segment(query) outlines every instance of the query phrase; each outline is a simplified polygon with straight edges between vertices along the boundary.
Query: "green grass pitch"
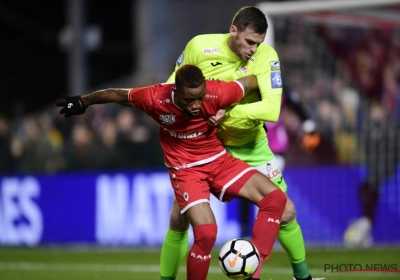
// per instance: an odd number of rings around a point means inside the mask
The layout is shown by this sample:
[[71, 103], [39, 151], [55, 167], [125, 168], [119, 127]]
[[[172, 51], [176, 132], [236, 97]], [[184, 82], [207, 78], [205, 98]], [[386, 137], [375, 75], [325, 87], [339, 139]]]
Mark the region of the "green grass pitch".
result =
[[[130, 248], [66, 247], [37, 247], [33, 248], [23, 247], [0, 247], [0, 280], [7, 280], [123, 280], [155, 280], [159, 279], [158, 269], [159, 249], [145, 250]], [[400, 246], [390, 248], [356, 249], [345, 249], [309, 248], [307, 254], [309, 266], [314, 277], [326, 277], [326, 280], [389, 279], [400, 279]], [[262, 276], [262, 280], [291, 280], [291, 269], [284, 251], [274, 249], [272, 256], [268, 262], [264, 264]], [[397, 268], [397, 272], [376, 271], [350, 272], [332, 272], [324, 268], [328, 265], [336, 266], [340, 265], [349, 267], [349, 264], [359, 264], [362, 268], [375, 266], [375, 271], [390, 264], [392, 270]], [[217, 262], [217, 251], [214, 251], [208, 280], [217, 280], [229, 279], [220, 272]], [[185, 267], [183, 262], [177, 280], [185, 280]]]

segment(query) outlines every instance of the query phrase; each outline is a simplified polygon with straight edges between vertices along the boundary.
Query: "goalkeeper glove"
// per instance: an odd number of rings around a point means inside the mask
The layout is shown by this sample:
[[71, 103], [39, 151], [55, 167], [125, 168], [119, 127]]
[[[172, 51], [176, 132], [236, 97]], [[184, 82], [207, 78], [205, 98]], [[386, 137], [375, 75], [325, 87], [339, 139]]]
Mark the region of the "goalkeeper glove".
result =
[[83, 103], [80, 96], [72, 96], [62, 95], [65, 99], [65, 101], [60, 102], [56, 103], [57, 108], [58, 107], [63, 107], [60, 111], [59, 113], [64, 115], [67, 118], [73, 115], [80, 115], [85, 113], [87, 107], [83, 105]]

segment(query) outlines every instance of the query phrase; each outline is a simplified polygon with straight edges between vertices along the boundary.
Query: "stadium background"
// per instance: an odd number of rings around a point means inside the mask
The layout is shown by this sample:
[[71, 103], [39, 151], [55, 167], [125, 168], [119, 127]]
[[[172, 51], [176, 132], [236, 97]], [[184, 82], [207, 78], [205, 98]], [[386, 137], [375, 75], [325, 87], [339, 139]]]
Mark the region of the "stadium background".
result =
[[[142, 113], [110, 105], [90, 108], [84, 116], [65, 119], [60, 117], [54, 105], [61, 92], [76, 95], [107, 87], [130, 87], [165, 81], [173, 69], [175, 61], [190, 38], [201, 33], [227, 32], [232, 17], [243, 1], [186, 1], [179, 0], [85, 1], [51, 1], [18, 0], [0, 2], [0, 59], [1, 63], [0, 144], [0, 273], [4, 279], [13, 279], [9, 262], [17, 262], [24, 258], [12, 257], [7, 248], [17, 248], [59, 245], [65, 248], [75, 245], [103, 246], [113, 248], [159, 248], [168, 223], [168, 216], [172, 195], [158, 143], [157, 126]], [[301, 149], [302, 134], [300, 121], [287, 107], [282, 110], [291, 142], [286, 158], [287, 166], [284, 172], [289, 188], [289, 194], [296, 205], [308, 248], [327, 248], [333, 252], [343, 249], [343, 235], [347, 226], [362, 213], [357, 189], [366, 175], [365, 154], [362, 149], [362, 125], [366, 120], [371, 100], [379, 100], [396, 121], [400, 124], [400, 4], [395, 6], [332, 12], [272, 16], [275, 45], [281, 60], [283, 80], [296, 88], [310, 113], [316, 121], [322, 137], [322, 144], [312, 152]], [[386, 180], [380, 190], [376, 222], [373, 229], [375, 245], [383, 248], [400, 246], [400, 167], [395, 174]], [[212, 200], [219, 225], [218, 245], [241, 234], [237, 203], [221, 204]], [[72, 43], [69, 31], [77, 31], [86, 43]], [[246, 1], [246, 5], [256, 5], [261, 1]], [[344, 250], [342, 257], [350, 253]]]

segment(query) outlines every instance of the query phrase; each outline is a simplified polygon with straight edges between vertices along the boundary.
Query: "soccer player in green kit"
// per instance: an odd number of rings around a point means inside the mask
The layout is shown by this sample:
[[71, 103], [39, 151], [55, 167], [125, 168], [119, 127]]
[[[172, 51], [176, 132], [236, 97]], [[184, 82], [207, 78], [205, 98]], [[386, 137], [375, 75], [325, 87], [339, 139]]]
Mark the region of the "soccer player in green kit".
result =
[[[245, 6], [238, 11], [234, 17], [228, 33], [199, 35], [189, 41], [176, 63], [176, 69], [185, 64], [194, 64], [201, 68], [206, 78], [230, 81], [248, 75], [256, 75], [259, 85], [259, 91], [247, 96], [238, 104], [226, 110], [224, 118], [220, 120], [214, 118], [219, 124], [219, 137], [226, 148], [232, 155], [248, 163], [269, 177], [271, 181], [285, 192], [287, 187], [273, 154], [269, 147], [263, 122], [276, 122], [279, 116], [281, 106], [282, 84], [279, 60], [278, 56], [274, 48], [264, 43], [266, 33], [268, 25], [264, 13], [256, 7], [250, 6]], [[185, 216], [180, 214], [180, 209], [174, 201], [170, 217], [170, 224], [162, 247], [160, 263], [161, 280], [171, 280], [176, 278], [181, 261], [185, 258], [188, 248], [188, 228], [189, 224]], [[293, 269], [294, 279], [325, 279], [311, 277], [306, 260], [305, 247], [301, 229], [296, 220], [296, 212], [293, 202], [288, 198], [284, 213], [282, 217], [278, 239], [280, 243], [287, 253]], [[261, 266], [250, 279], [259, 279]], [[175, 77], [175, 71], [167, 80], [172, 82]]]

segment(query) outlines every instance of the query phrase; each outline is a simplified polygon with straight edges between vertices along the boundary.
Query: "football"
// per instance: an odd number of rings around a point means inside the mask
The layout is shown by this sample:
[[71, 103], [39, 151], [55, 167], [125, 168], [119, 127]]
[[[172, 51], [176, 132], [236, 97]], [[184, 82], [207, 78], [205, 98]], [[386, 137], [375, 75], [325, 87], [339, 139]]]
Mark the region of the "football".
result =
[[260, 263], [259, 253], [257, 249], [252, 242], [245, 239], [233, 239], [224, 244], [220, 250], [219, 255], [219, 264], [220, 268], [225, 275], [232, 279], [245, 279], [250, 278], [252, 274], [256, 271]]

